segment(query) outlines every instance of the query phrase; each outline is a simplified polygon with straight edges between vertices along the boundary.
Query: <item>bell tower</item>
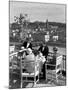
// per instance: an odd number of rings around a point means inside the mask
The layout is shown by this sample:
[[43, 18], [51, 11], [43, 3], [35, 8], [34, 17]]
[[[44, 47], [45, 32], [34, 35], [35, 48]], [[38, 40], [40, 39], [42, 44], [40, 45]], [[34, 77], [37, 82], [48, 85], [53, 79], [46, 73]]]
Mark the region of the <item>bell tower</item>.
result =
[[46, 21], [46, 28], [48, 31], [49, 27], [48, 18]]

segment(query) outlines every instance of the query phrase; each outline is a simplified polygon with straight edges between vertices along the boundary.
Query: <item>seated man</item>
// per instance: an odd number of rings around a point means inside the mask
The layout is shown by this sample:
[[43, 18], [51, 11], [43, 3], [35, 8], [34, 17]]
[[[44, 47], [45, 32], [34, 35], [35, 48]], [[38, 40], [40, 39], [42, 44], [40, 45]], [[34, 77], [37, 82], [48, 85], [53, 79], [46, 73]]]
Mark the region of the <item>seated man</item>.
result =
[[23, 47], [26, 48], [31, 48], [32, 50], [32, 47], [31, 40], [28, 39], [28, 37], [24, 43], [23, 42]]

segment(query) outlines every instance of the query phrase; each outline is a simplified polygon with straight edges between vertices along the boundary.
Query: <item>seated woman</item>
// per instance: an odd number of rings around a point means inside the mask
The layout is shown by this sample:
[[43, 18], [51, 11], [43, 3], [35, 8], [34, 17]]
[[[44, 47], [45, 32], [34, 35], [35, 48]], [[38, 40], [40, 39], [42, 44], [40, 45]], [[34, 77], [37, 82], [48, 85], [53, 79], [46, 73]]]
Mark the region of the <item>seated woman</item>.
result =
[[34, 67], [35, 67], [34, 63], [35, 57], [31, 49], [29, 47], [26, 52], [26, 54], [24, 58], [24, 60], [28, 62], [29, 63], [25, 63], [25, 69], [26, 69], [28, 73], [33, 73], [34, 71]]
[[24, 58], [27, 60], [31, 61], [34, 60], [34, 55], [31, 49], [29, 47], [26, 51], [26, 54]]

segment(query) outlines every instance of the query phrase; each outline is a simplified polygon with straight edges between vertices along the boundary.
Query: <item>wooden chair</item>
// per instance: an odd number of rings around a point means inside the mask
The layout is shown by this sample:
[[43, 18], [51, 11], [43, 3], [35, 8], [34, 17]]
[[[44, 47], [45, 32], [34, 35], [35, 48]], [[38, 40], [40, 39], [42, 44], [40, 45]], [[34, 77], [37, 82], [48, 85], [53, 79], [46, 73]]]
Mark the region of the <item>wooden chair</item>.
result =
[[[36, 57], [34, 61], [26, 61], [23, 59], [25, 58], [21, 59], [20, 63], [21, 67], [21, 89], [23, 86], [24, 82], [30, 82], [28, 83], [32, 82], [33, 83], [33, 87], [39, 80], [39, 61], [36, 60]], [[25, 68], [24, 68], [27, 64], [31, 64], [29, 63], [33, 63], [34, 67], [34, 72], [31, 73], [27, 72], [24, 71]]]
[[[50, 83], [52, 80], [56, 80], [57, 83], [59, 81], [58, 78], [61, 73], [62, 69], [62, 55], [60, 55], [56, 57], [56, 63], [54, 64], [50, 63], [46, 63], [46, 80], [50, 79], [51, 80]], [[48, 69], [48, 66], [50, 66], [50, 69]], [[51, 57], [51, 59], [52, 59], [52, 58]]]
[[14, 74], [12, 73], [18, 74], [20, 74], [16, 72], [19, 71], [20, 71], [20, 66], [17, 64], [19, 64], [18, 60], [17, 55], [18, 52], [16, 52], [9, 55], [9, 69], [10, 73]]

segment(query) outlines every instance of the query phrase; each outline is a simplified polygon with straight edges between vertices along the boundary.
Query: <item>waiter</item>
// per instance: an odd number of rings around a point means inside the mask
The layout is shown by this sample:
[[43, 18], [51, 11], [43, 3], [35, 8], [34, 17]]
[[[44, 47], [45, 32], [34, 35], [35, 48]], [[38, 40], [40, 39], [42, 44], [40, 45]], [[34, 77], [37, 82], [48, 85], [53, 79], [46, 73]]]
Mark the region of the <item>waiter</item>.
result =
[[[43, 57], [44, 55], [47, 61], [47, 57], [48, 55], [49, 49], [47, 45], [43, 46], [45, 45], [41, 44], [39, 49], [38, 49], [43, 55]], [[42, 71], [43, 73], [43, 78], [45, 81], [46, 77], [46, 73], [45, 66], [45, 62], [44, 62]]]
[[48, 52], [49, 54], [49, 49], [47, 45], [45, 43], [45, 47], [43, 44], [41, 44], [39, 49], [38, 49], [43, 55], [43, 57], [44, 55], [47, 61]]

